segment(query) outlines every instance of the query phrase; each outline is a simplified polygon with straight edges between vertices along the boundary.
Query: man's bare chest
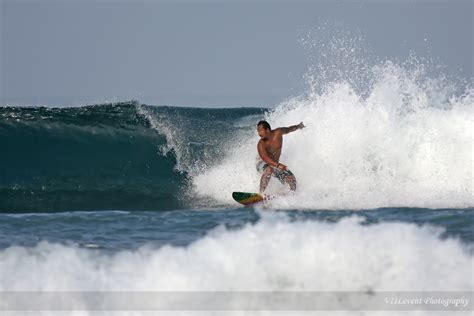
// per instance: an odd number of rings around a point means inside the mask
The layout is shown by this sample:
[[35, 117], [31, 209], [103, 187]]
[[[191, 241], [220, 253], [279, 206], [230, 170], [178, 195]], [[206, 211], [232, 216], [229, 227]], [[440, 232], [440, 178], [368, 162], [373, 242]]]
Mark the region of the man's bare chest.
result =
[[265, 148], [268, 154], [273, 154], [281, 151], [282, 145], [282, 140], [281, 138], [279, 139], [275, 137], [274, 139], [269, 140], [266, 142], [265, 143]]

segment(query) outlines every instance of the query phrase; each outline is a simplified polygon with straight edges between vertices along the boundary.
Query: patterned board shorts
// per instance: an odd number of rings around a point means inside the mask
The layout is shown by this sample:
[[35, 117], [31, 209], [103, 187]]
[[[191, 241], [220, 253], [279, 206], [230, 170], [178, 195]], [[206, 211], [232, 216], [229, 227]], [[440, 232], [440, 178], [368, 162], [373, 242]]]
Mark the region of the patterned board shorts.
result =
[[292, 172], [288, 169], [283, 171], [275, 167], [269, 165], [263, 161], [259, 161], [256, 166], [257, 171], [262, 172], [268, 167], [272, 168], [273, 170], [272, 174], [271, 175], [275, 177], [283, 184], [285, 184], [285, 177], [288, 176], [294, 176]]

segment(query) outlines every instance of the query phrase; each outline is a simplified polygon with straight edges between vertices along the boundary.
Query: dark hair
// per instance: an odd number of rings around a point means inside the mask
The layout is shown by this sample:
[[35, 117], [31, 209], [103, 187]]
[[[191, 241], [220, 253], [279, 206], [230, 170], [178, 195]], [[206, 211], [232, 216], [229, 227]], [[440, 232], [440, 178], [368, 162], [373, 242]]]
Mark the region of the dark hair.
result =
[[264, 120], [262, 120], [258, 122], [257, 127], [261, 125], [266, 129], [271, 130], [270, 124], [266, 121]]

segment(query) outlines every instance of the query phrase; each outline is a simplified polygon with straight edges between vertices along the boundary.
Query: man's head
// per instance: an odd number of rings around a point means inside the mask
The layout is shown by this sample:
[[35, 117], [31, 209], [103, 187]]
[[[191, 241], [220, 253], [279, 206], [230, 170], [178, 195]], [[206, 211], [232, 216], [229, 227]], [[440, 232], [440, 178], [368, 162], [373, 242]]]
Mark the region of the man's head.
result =
[[259, 135], [261, 138], [265, 138], [271, 132], [271, 128], [269, 123], [267, 121], [261, 120], [263, 121], [259, 121], [257, 125], [257, 131]]

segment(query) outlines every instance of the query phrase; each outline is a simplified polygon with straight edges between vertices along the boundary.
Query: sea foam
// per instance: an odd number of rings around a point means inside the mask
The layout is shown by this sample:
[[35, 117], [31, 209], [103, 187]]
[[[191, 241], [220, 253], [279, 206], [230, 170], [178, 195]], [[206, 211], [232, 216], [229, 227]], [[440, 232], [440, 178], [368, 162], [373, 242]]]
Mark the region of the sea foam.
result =
[[[254, 291], [258, 301], [258, 291], [281, 291], [291, 293], [302, 291], [354, 291], [358, 293], [374, 293], [388, 291], [472, 291], [472, 253], [457, 239], [440, 239], [441, 230], [435, 227], [401, 223], [384, 223], [365, 225], [359, 217], [345, 218], [336, 223], [309, 221], [291, 221], [278, 214], [263, 214], [263, 218], [255, 224], [248, 224], [241, 229], [235, 230], [218, 227], [205, 236], [186, 247], [165, 246], [157, 249], [148, 244], [134, 251], [122, 251], [112, 254], [96, 249], [86, 249], [70, 245], [53, 244], [44, 241], [30, 248], [12, 246], [0, 252], [0, 291], [99, 291], [107, 293], [145, 291], [142, 303], [147, 307], [146, 294], [155, 291], [184, 291], [179, 298], [190, 295], [185, 301], [191, 304], [195, 294], [212, 290], [217, 301], [220, 294], [229, 291], [244, 294], [249, 291]], [[96, 305], [97, 301], [78, 296], [74, 305], [86, 310]], [[236, 295], [227, 307], [237, 311], [249, 297]], [[23, 302], [3, 301], [8, 306], [17, 306]], [[107, 306], [123, 306], [121, 302], [109, 301]], [[213, 304], [223, 303], [211, 300], [208, 306], [211, 311]], [[353, 303], [355, 308], [361, 308], [359, 301]], [[350, 301], [346, 308], [351, 309]]]
[[[303, 121], [307, 128], [284, 136], [281, 160], [295, 175], [298, 182], [297, 195], [274, 201], [271, 206], [316, 209], [355, 209], [398, 206], [441, 208], [445, 207], [464, 208], [474, 205], [473, 193], [473, 146], [472, 119], [474, 112], [474, 89], [469, 84], [459, 88], [443, 76], [431, 78], [422, 64], [412, 68], [404, 64], [387, 61], [371, 68], [373, 81], [365, 91], [343, 79], [329, 83], [323, 88], [310, 90], [307, 94], [287, 100], [267, 112], [264, 117], [274, 128], [293, 125]], [[222, 203], [231, 203], [231, 191], [247, 191], [254, 192], [258, 190], [260, 177], [255, 168], [258, 136], [255, 130], [236, 136], [232, 146], [227, 145], [227, 156], [192, 178], [194, 190], [198, 196], [209, 196]], [[280, 193], [286, 190], [272, 179], [268, 190], [272, 193]]]

